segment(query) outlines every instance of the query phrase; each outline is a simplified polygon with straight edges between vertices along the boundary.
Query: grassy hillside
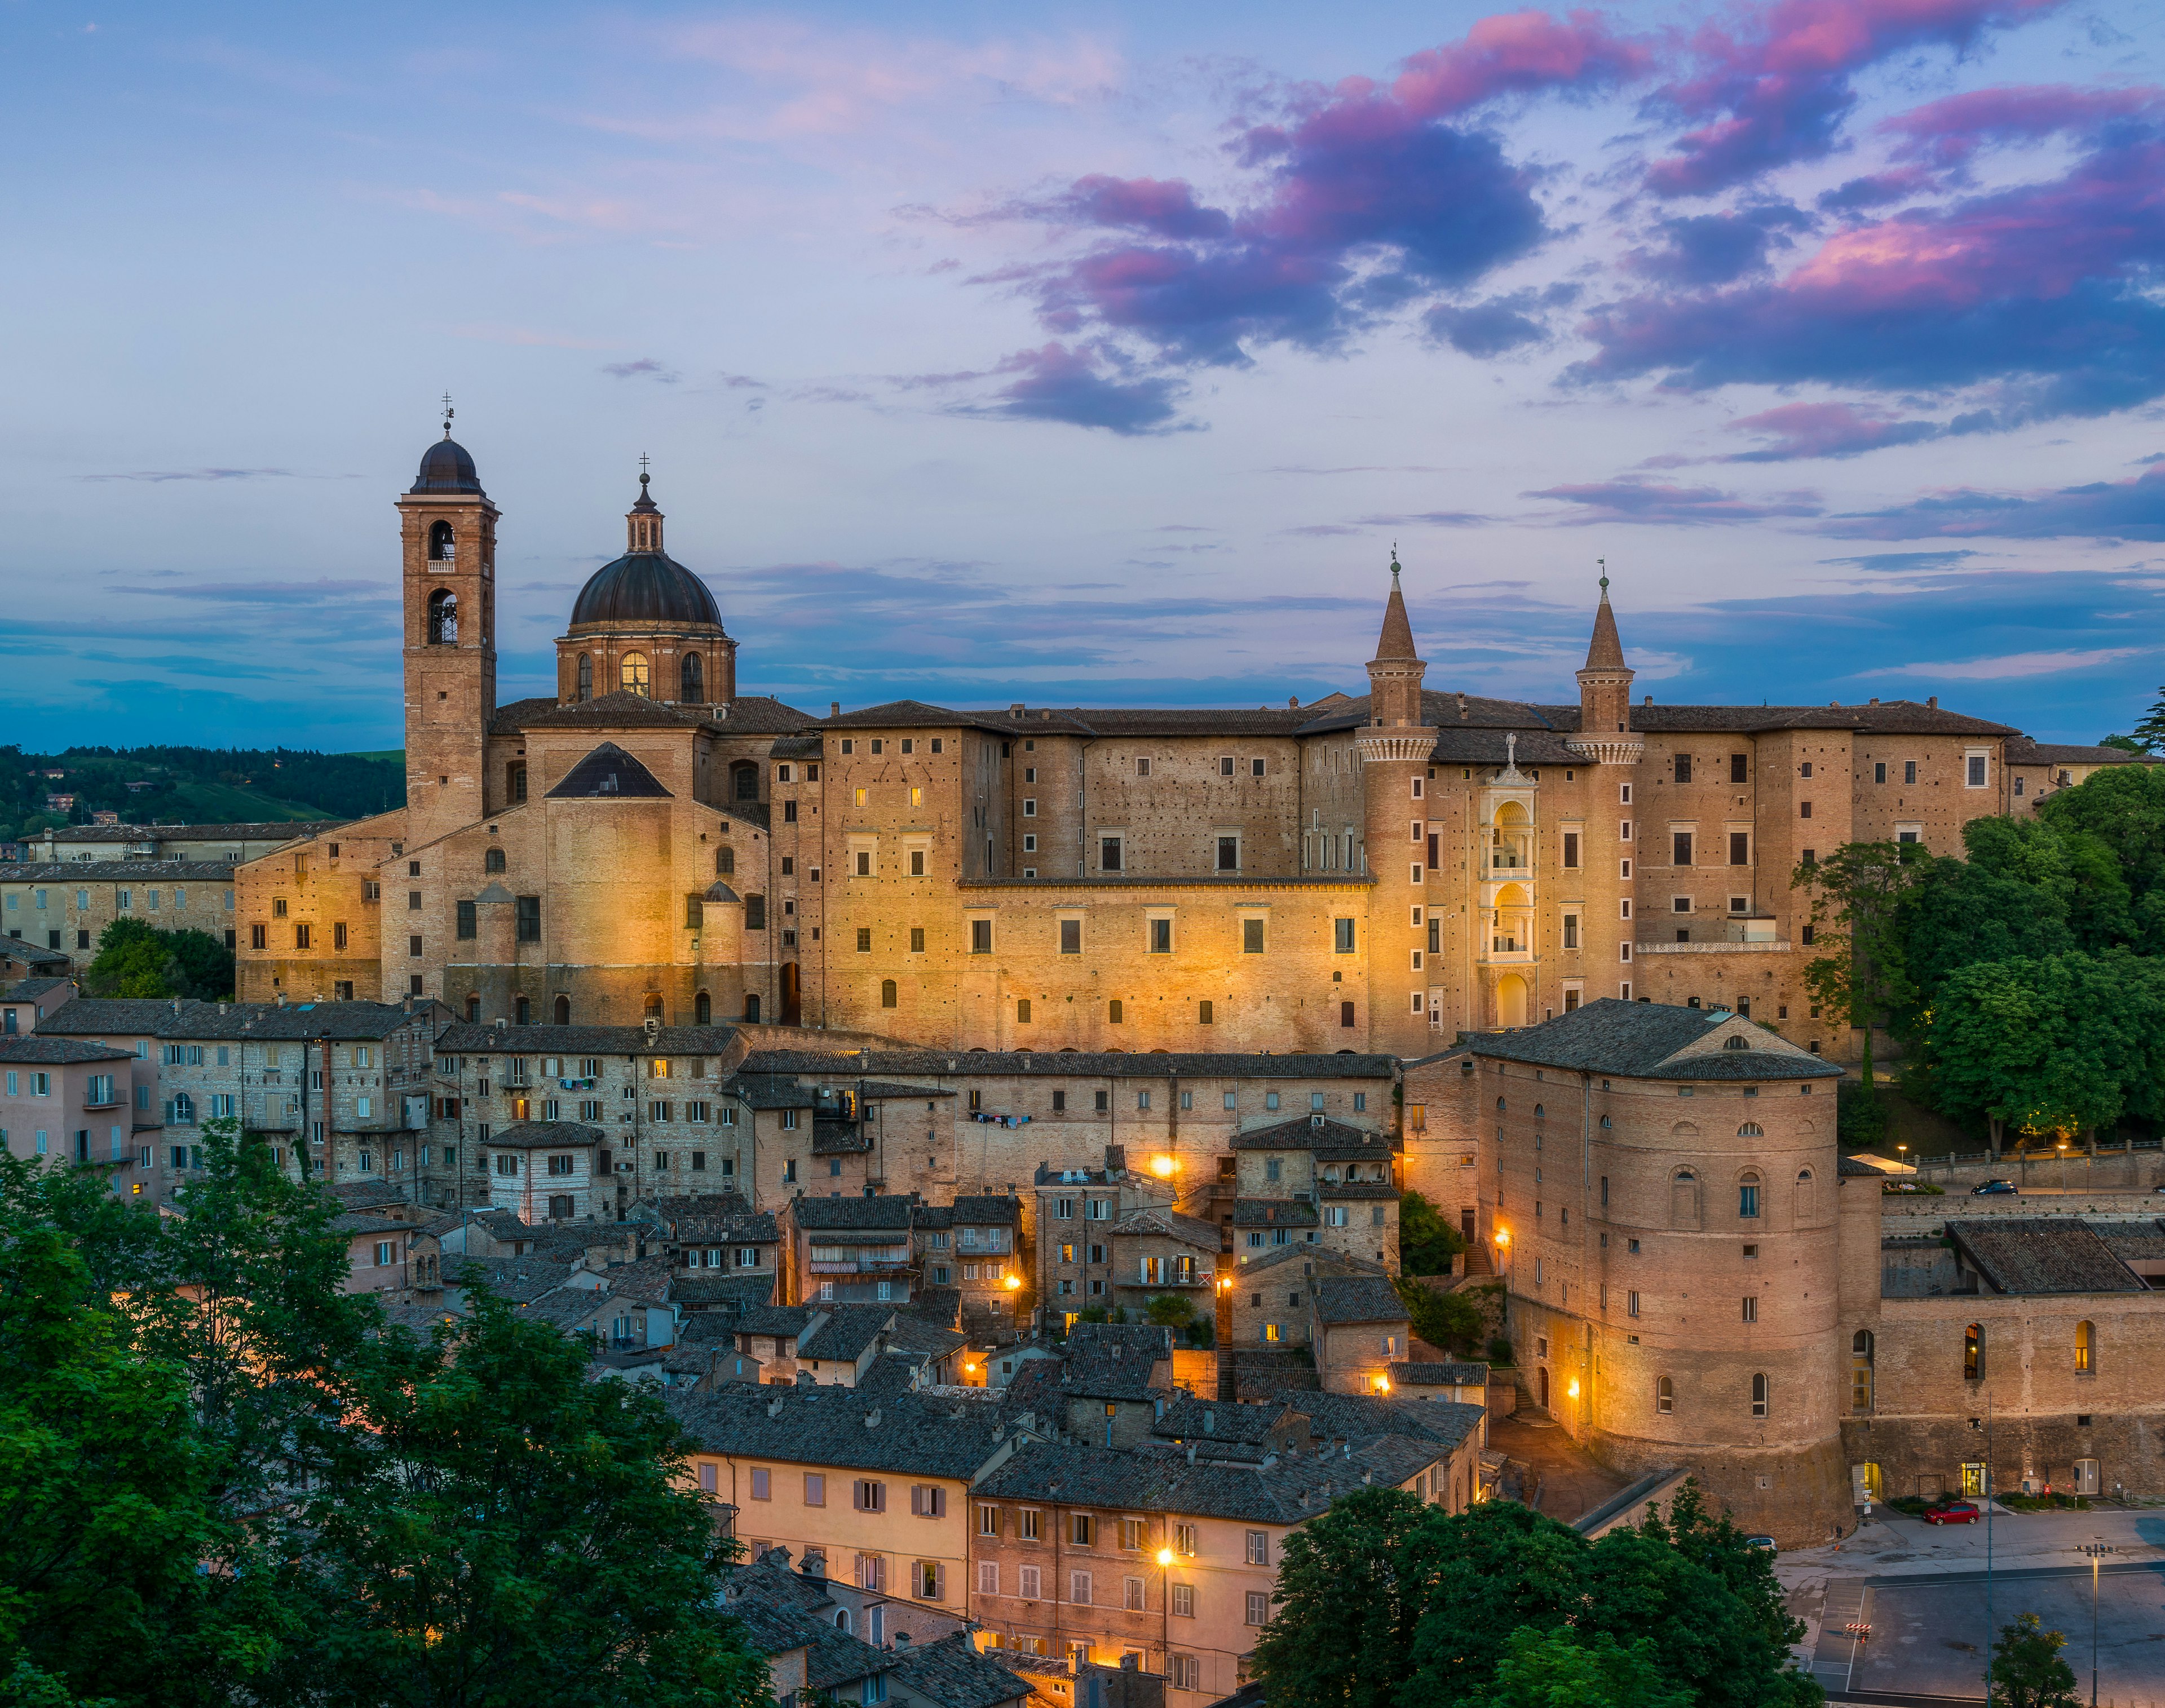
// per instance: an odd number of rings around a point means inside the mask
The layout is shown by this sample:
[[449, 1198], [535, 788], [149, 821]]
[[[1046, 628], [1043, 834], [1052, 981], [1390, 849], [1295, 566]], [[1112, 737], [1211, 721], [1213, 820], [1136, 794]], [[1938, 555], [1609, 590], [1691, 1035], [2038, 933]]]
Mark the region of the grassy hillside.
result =
[[[403, 801], [403, 754], [329, 754], [298, 749], [213, 749], [187, 747], [76, 748], [46, 756], [0, 746], [0, 839], [34, 835], [45, 828], [89, 822], [96, 811], [115, 812], [124, 822], [212, 822], [357, 818]], [[47, 810], [50, 795], [74, 796], [71, 810]]]

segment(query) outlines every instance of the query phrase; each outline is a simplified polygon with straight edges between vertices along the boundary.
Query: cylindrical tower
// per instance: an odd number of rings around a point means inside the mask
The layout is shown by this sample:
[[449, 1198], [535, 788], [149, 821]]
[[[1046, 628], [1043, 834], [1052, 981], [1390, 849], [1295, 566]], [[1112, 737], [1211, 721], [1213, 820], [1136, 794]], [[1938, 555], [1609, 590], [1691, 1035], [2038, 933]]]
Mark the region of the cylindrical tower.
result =
[[1422, 689], [1425, 663], [1416, 655], [1393, 552], [1392, 582], [1376, 655], [1367, 667], [1371, 684], [1368, 721], [1356, 741], [1362, 764], [1365, 855], [1377, 883], [1370, 908], [1366, 1023], [1370, 1048], [1412, 1056], [1432, 1048], [1427, 1005], [1426, 933], [1414, 912], [1445, 892], [1431, 880], [1436, 841], [1430, 828], [1426, 796], [1438, 731], [1425, 719]]

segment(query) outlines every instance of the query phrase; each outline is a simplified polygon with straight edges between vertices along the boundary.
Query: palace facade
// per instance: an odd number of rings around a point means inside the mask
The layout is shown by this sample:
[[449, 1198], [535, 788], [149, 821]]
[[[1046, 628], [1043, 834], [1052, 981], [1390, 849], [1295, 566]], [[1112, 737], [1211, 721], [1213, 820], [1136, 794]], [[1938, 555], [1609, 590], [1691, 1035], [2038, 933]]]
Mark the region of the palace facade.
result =
[[1430, 687], [1395, 561], [1366, 694], [1252, 709], [946, 708], [909, 701], [821, 716], [737, 691], [737, 646], [706, 583], [666, 553], [663, 516], [641, 478], [624, 553], [587, 582], [559, 643], [556, 693], [500, 705], [496, 694], [496, 511], [466, 451], [445, 438], [398, 501], [403, 565], [408, 799], [403, 808], [309, 835], [239, 868], [239, 953], [244, 1000], [437, 997], [467, 1019], [534, 1025], [761, 1022], [969, 1049], [1428, 1053], [1462, 1031], [1519, 1027], [1604, 996], [1730, 1007], [1829, 1057], [1852, 1054], [1846, 1030], [1816, 1016], [1799, 974], [1810, 954], [1790, 875], [1798, 864], [1856, 838], [1906, 838], [1956, 853], [1967, 819], [2025, 809], [2050, 775], [2016, 731], [1926, 702], [1757, 707], [1657, 705], [1634, 681], [1604, 581], [1575, 702], [1520, 704]]

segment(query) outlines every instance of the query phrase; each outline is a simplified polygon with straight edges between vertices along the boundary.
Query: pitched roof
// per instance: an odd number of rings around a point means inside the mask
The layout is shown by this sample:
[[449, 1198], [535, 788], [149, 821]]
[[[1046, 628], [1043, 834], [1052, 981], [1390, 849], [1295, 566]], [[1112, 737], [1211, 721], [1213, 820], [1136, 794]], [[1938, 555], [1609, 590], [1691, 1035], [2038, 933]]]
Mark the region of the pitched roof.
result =
[[978, 1652], [967, 1633], [958, 1630], [941, 1638], [895, 1651], [890, 1676], [942, 1708], [996, 1708], [996, 1705], [1019, 1700], [1030, 1693], [1031, 1686], [1014, 1672]]
[[1378, 1159], [1388, 1160], [1392, 1149], [1389, 1136], [1324, 1117], [1320, 1122], [1313, 1116], [1303, 1116], [1236, 1133], [1230, 1143], [1234, 1150], [1296, 1150], [1327, 1149], [1360, 1155], [1372, 1153]]
[[1308, 1266], [1306, 1273], [1320, 1274], [1388, 1275], [1384, 1264], [1320, 1245], [1304, 1243], [1268, 1248], [1254, 1257], [1240, 1257], [1236, 1273], [1243, 1278], [1295, 1261]]
[[2094, 746], [2039, 744], [2023, 735], [2007, 739], [2004, 756], [2009, 765], [2108, 765], [2136, 763], [2165, 764], [2165, 758], [2152, 754], [2136, 752], [2115, 746]]
[[1946, 1232], [1967, 1262], [1999, 1294], [2022, 1295], [2147, 1291], [2147, 1286], [2088, 1222], [2074, 1217], [1949, 1218]]
[[562, 1286], [575, 1266], [536, 1253], [519, 1257], [477, 1258], [454, 1256], [445, 1258], [447, 1277], [455, 1285], [486, 1285], [490, 1290], [515, 1305], [527, 1303]]
[[1176, 1075], [1186, 1077], [1298, 1079], [1390, 1078], [1396, 1059], [1388, 1054], [1141, 1054], [1064, 1051], [1053, 1053], [911, 1050], [871, 1050], [862, 1054], [763, 1048], [749, 1054], [737, 1069], [740, 1078], [758, 1075], [829, 1077], [840, 1083], [861, 1074], [946, 1076], [1049, 1075], [1165, 1079]]
[[113, 861], [81, 860], [28, 863], [0, 867], [0, 883], [60, 882], [69, 880], [103, 882], [219, 881], [231, 883], [238, 866], [233, 862], [137, 859]]
[[1402, 1322], [1408, 1320], [1407, 1308], [1388, 1278], [1366, 1276], [1320, 1277], [1312, 1283], [1311, 1292], [1317, 1320], [1326, 1324]]
[[1144, 1401], [1163, 1391], [1155, 1380], [1161, 1364], [1169, 1371], [1172, 1352], [1172, 1330], [1154, 1325], [1077, 1324], [1069, 1329], [1061, 1360], [1055, 1380], [1061, 1392], [1073, 1396], [1109, 1401]]
[[621, 1054], [629, 1056], [725, 1055], [740, 1035], [730, 1026], [662, 1026], [651, 1036], [642, 1026], [496, 1026], [461, 1021], [445, 1027], [433, 1046], [437, 1054]]
[[741, 1314], [736, 1326], [737, 1333], [792, 1337], [803, 1332], [816, 1313], [812, 1306], [768, 1305], [749, 1308]]
[[[20, 962], [25, 966], [66, 967], [71, 959], [66, 952], [30, 944], [20, 938], [0, 938], [0, 957]], [[0, 871], [0, 880], [7, 875], [4, 871]]]
[[332, 830], [350, 821], [329, 820], [243, 822], [202, 824], [174, 823], [68, 826], [50, 833], [40, 833], [37, 840], [51, 834], [57, 841], [74, 843], [170, 840], [261, 839], [277, 833], [292, 840]]
[[780, 1237], [773, 1213], [753, 1211], [742, 1194], [733, 1190], [713, 1194], [655, 1196], [638, 1206], [642, 1219], [650, 1213], [667, 1238], [681, 1243], [772, 1243]]
[[1418, 660], [1404, 601], [1399, 583], [1399, 566], [1394, 559], [1392, 566], [1392, 583], [1383, 614], [1375, 662], [1413, 661]]
[[1172, 1403], [1154, 1423], [1151, 1432], [1157, 1437], [1176, 1439], [1189, 1438], [1250, 1445], [1263, 1443], [1289, 1422], [1295, 1408], [1278, 1400], [1255, 1405], [1213, 1399], [1185, 1398]]
[[218, 1003], [188, 1000], [108, 999], [77, 997], [44, 1018], [36, 1029], [44, 1033], [148, 1035], [169, 1039], [306, 1041], [319, 1038], [378, 1040], [415, 1022], [425, 1024], [440, 1005], [424, 1000], [410, 1011], [403, 1006], [364, 1001], [297, 1003]]
[[1449, 1445], [1457, 1444], [1478, 1428], [1487, 1409], [1483, 1406], [1464, 1402], [1388, 1398], [1372, 1395], [1288, 1391], [1272, 1395], [1309, 1416], [1315, 1439], [1325, 1442], [1342, 1439], [1355, 1445], [1356, 1456], [1360, 1441], [1386, 1437], [1411, 1437]]
[[350, 1237], [410, 1231], [409, 1225], [395, 1219], [358, 1211], [346, 1211], [333, 1217], [329, 1224], [330, 1232]]
[[639, 759], [612, 743], [604, 741], [582, 758], [546, 795], [547, 799], [596, 798], [671, 798], [672, 794]]
[[956, 1196], [951, 1206], [954, 1225], [1018, 1225], [1021, 1217], [1020, 1199], [1009, 1195], [965, 1195]]
[[1320, 1220], [1316, 1206], [1301, 1201], [1293, 1200], [1237, 1199], [1234, 1206], [1233, 1225], [1242, 1227], [1319, 1226]]
[[19, 1034], [0, 1037], [0, 1062], [45, 1065], [69, 1065], [97, 1062], [134, 1059], [131, 1052], [107, 1045], [72, 1038]]
[[1026, 1444], [979, 1483], [977, 1493], [993, 1498], [1056, 1500], [1063, 1505], [1294, 1525], [1326, 1511], [1333, 1499], [1365, 1486], [1369, 1479], [1390, 1487], [1405, 1483], [1440, 1457], [1437, 1443], [1405, 1435], [1373, 1437], [1349, 1455], [1288, 1455], [1256, 1465], [1187, 1457], [1177, 1450], [1125, 1451], [1065, 1443]]
[[1486, 1363], [1446, 1362], [1442, 1363], [1394, 1363], [1388, 1366], [1389, 1377], [1394, 1386], [1486, 1385], [1489, 1368]]
[[844, 1387], [771, 1386], [666, 1396], [671, 1409], [701, 1448], [795, 1464], [968, 1479], [985, 1464], [1006, 1432], [995, 1406], [981, 1400], [910, 1394], [882, 1396], [871, 1406]]
[[794, 1225], [801, 1229], [842, 1230], [908, 1230], [911, 1225], [912, 1199], [897, 1194], [868, 1197], [824, 1197], [801, 1196], [790, 1202], [788, 1211]]
[[1736, 1029], [1751, 1047], [1683, 1054], [1706, 1038], [1711, 1029], [1740, 1018], [1729, 1012], [1604, 998], [1535, 1025], [1506, 1033], [1480, 1035], [1470, 1042], [1474, 1054], [1562, 1069], [1640, 1078], [1766, 1080], [1840, 1077], [1842, 1069], [1746, 1021]]
[[482, 1143], [494, 1149], [515, 1149], [570, 1148], [597, 1146], [607, 1141], [608, 1135], [603, 1129], [574, 1122], [529, 1122], [514, 1123], [497, 1130]]
[[800, 1359], [854, 1362], [867, 1350], [896, 1316], [895, 1307], [890, 1304], [838, 1304], [824, 1307], [817, 1327], [798, 1343], [797, 1355]]
[[1130, 1212], [1112, 1227], [1114, 1236], [1166, 1238], [1214, 1253], [1220, 1251], [1221, 1236], [1217, 1224], [1178, 1213], [1163, 1206], [1146, 1206]]

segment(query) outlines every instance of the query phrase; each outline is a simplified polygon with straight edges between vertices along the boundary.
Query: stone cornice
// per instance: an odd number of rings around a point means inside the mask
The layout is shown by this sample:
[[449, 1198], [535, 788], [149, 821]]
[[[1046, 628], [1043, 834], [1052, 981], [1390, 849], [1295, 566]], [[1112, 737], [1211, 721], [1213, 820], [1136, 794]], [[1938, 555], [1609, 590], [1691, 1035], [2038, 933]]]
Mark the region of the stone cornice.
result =
[[1362, 731], [1356, 743], [1364, 762], [1403, 762], [1425, 763], [1434, 754], [1439, 732], [1432, 728], [1401, 728], [1380, 730], [1372, 728]]
[[1626, 732], [1611, 738], [1590, 739], [1569, 738], [1563, 744], [1570, 751], [1596, 765], [1637, 765], [1643, 757], [1644, 742]]

